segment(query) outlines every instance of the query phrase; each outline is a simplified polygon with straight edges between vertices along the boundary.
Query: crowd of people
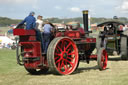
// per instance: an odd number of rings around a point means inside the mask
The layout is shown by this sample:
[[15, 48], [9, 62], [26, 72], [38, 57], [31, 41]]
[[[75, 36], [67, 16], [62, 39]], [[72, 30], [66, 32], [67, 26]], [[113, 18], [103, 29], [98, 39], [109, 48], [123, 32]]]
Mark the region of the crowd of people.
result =
[[7, 43], [9, 44], [5, 43], [3, 43], [1, 44], [0, 42], [0, 49], [6, 48], [11, 49], [13, 50], [17, 48], [16, 47], [15, 43]]

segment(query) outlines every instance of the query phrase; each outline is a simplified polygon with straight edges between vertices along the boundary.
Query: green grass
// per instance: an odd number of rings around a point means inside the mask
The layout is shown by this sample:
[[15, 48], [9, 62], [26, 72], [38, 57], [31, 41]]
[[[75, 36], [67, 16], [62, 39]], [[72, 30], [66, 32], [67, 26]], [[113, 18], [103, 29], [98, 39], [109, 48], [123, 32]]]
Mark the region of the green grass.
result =
[[77, 70], [77, 71], [70, 75], [62, 76], [57, 75], [53, 75], [52, 72], [48, 72], [48, 74], [42, 75], [31, 75], [25, 71], [24, 67], [17, 65], [16, 61], [15, 52], [14, 50], [2, 49], [4, 50], [0, 50], [0, 85], [127, 85], [128, 83], [128, 61], [109, 61], [108, 63], [108, 67], [107, 69], [103, 71], [99, 71], [97, 67], [97, 62], [95, 61], [91, 61], [90, 64], [87, 64], [82, 62]]
[[16, 62], [15, 55], [15, 51], [13, 50], [4, 49], [0, 50], [0, 73], [5, 73], [9, 72], [17, 67]]

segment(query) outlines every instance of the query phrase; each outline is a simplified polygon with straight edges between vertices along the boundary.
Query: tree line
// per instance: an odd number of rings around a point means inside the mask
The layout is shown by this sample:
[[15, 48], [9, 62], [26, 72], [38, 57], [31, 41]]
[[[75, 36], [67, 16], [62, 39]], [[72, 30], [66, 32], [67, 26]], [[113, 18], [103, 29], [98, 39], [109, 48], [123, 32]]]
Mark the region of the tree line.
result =
[[[78, 17], [74, 18], [62, 18], [64, 19], [56, 18], [51, 18], [43, 19], [45, 20], [43, 21], [48, 20], [52, 23], [62, 23], [66, 24], [66, 23], [74, 21], [75, 22], [83, 23], [83, 21], [82, 17]], [[23, 20], [16, 19], [12, 19], [5, 17], [0, 17], [0, 27], [5, 26], [10, 26], [12, 24], [17, 24]], [[97, 18], [94, 17], [90, 18], [90, 23], [92, 24], [97, 23], [97, 24], [107, 21], [114, 20], [111, 18]], [[124, 17], [120, 17], [119, 16], [118, 21], [125, 23], [123, 24], [127, 24], [128, 22], [128, 18]]]
[[5, 17], [0, 17], [0, 27], [6, 26], [10, 26], [12, 24], [17, 24], [22, 21], [17, 19], [12, 19]]
[[[75, 22], [83, 23], [83, 18], [82, 17], [79, 17], [75, 18], [69, 18], [65, 19], [53, 18], [47, 18], [47, 20], [51, 21], [53, 23], [66, 23], [74, 21]], [[111, 18], [99, 18], [91, 17], [90, 19], [90, 23], [93, 24], [97, 23], [97, 24], [107, 21], [115, 21], [115, 19]], [[125, 17], [120, 17], [117, 19], [116, 20], [121, 22], [125, 24], [128, 24], [128, 19]]]

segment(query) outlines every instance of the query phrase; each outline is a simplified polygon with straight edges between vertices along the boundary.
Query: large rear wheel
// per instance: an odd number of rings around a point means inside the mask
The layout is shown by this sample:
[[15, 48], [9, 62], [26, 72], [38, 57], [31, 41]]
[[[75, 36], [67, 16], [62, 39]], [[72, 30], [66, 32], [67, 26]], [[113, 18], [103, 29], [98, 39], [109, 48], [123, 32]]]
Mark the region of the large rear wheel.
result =
[[48, 64], [51, 70], [52, 71], [57, 74], [67, 75], [70, 74], [75, 71], [76, 67], [77, 67], [78, 61], [79, 60], [78, 57], [78, 50], [76, 45], [71, 39], [62, 37], [57, 37], [59, 38], [55, 38], [50, 44], [48, 48], [47, 55]]
[[99, 50], [98, 48], [97, 56], [97, 60], [98, 66], [100, 70], [105, 70], [107, 66], [108, 55], [106, 50], [104, 48], [100, 48]]

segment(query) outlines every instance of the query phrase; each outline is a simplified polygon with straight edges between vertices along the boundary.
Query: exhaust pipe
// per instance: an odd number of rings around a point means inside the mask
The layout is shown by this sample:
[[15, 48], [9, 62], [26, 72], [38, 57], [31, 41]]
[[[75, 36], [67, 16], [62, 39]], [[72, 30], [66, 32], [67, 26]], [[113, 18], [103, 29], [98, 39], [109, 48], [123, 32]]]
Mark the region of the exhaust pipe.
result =
[[86, 34], [87, 32], [87, 36], [89, 32], [88, 29], [88, 10], [83, 10], [83, 18], [84, 30]]

